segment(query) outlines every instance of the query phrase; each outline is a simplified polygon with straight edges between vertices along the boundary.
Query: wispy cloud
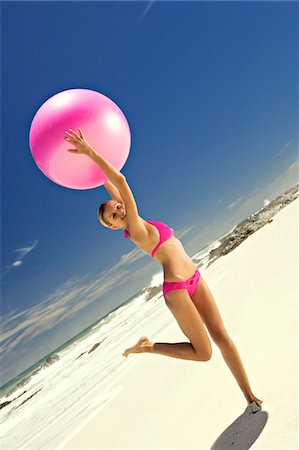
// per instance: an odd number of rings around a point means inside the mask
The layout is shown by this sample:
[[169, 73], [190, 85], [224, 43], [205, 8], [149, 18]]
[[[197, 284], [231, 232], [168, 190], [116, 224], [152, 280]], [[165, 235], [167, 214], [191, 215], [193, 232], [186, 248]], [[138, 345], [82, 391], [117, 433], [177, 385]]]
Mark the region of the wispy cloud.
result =
[[[84, 277], [72, 277], [67, 280], [45, 297], [40, 299], [37, 305], [35, 305], [22, 311], [15, 310], [10, 312], [2, 317], [2, 324], [0, 338], [0, 355], [11, 352], [23, 343], [29, 341], [62, 322], [78, 314], [78, 312], [99, 299], [110, 290], [121, 283], [127, 281], [130, 276], [130, 270], [127, 265], [134, 263], [146, 254], [138, 249], [134, 249], [128, 253], [123, 255], [118, 263], [112, 267], [103, 271], [92, 281], [88, 275]], [[142, 276], [150, 267], [147, 265], [139, 270], [134, 270], [134, 277]], [[23, 257], [27, 254], [34, 248], [35, 245], [30, 247], [16, 250], [22, 252]]]
[[136, 261], [146, 255], [138, 248], [134, 248], [133, 250], [126, 254], [121, 256], [121, 258], [119, 262], [116, 266], [115, 268], [117, 269], [125, 264], [130, 264]]
[[234, 192], [236, 191], [236, 188], [233, 189], [229, 191], [223, 196], [219, 198], [216, 202], [216, 204], [218, 204], [222, 202]]
[[257, 188], [255, 189], [249, 193], [248, 197], [251, 197], [252, 196], [260, 190], [260, 188]]
[[72, 317], [88, 305], [92, 303], [115, 286], [115, 284], [123, 281], [128, 278], [129, 271], [125, 270], [120, 270], [116, 273], [109, 270], [92, 283], [88, 282], [82, 285], [82, 279], [73, 277], [65, 282], [37, 304], [23, 311], [12, 314], [3, 317], [1, 330], [0, 341], [1, 346], [0, 355], [10, 352], [23, 343], [30, 340], [52, 328], [61, 322]]
[[[194, 248], [198, 248], [198, 244], [200, 240], [201, 239], [206, 235], [207, 235], [210, 230], [214, 223], [212, 223], [212, 225], [208, 225], [203, 228], [199, 229], [199, 230], [195, 237], [190, 241], [186, 244], [192, 251], [194, 254]], [[198, 228], [198, 223], [197, 226]]]
[[227, 207], [230, 211], [234, 210], [233, 213], [240, 214], [243, 212], [247, 215], [250, 210], [257, 210], [258, 207], [264, 206], [268, 203], [269, 199], [274, 198], [284, 192], [292, 186], [294, 186], [298, 183], [299, 177], [299, 161], [295, 159], [287, 168], [287, 169], [276, 178], [270, 182], [255, 189], [243, 197], [241, 197], [230, 204]]
[[153, 6], [154, 2], [155, 1], [149, 1], [146, 6], [143, 12], [139, 18], [138, 17], [137, 23], [140, 23], [144, 18], [152, 6]]
[[176, 236], [179, 240], [180, 239], [187, 234], [196, 226], [198, 225], [196, 223], [189, 226], [188, 226], [177, 232], [176, 231]]
[[298, 174], [299, 166], [299, 161], [295, 161], [291, 164], [290, 165], [287, 170], [287, 173], [290, 173], [294, 171], [297, 171]]
[[11, 254], [17, 253], [17, 257], [15, 261], [9, 265], [2, 268], [1, 269], [1, 279], [3, 279], [13, 268], [21, 266], [23, 264], [23, 260], [27, 255], [29, 253], [35, 248], [39, 241], [35, 240], [33, 244], [31, 246], [18, 248], [12, 251]]
[[287, 148], [293, 143], [294, 139], [293, 139], [289, 141], [288, 141], [279, 152], [274, 155], [270, 160], [270, 162], [271, 162], [277, 158], [286, 151]]
[[236, 200], [227, 206], [227, 209], [231, 210], [235, 208], [244, 198], [244, 196], [239, 197], [237, 200]]

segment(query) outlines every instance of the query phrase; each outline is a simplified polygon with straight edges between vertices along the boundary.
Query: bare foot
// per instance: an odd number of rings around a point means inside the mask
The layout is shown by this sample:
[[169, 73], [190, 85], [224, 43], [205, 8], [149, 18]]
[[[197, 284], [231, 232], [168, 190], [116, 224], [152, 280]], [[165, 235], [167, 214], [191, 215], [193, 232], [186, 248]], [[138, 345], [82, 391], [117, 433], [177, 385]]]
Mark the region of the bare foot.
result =
[[146, 337], [144, 336], [142, 336], [135, 345], [125, 350], [122, 354], [126, 357], [131, 353], [141, 353], [145, 351], [151, 347], [153, 343]]
[[262, 406], [260, 405], [264, 402], [263, 401], [259, 399], [252, 394], [253, 395], [248, 396], [247, 399], [249, 405], [250, 403], [255, 402], [258, 406]]

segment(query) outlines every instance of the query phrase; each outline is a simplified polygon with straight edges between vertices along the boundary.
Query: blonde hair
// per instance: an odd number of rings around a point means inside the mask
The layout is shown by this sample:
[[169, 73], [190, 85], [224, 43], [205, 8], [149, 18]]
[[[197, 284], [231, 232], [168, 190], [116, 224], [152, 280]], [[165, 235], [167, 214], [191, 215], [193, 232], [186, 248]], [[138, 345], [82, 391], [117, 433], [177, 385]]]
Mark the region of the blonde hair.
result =
[[106, 222], [104, 218], [104, 214], [106, 205], [109, 201], [108, 201], [101, 204], [98, 210], [98, 218], [101, 224], [106, 227], [110, 228], [110, 226], [113, 225], [109, 222]]

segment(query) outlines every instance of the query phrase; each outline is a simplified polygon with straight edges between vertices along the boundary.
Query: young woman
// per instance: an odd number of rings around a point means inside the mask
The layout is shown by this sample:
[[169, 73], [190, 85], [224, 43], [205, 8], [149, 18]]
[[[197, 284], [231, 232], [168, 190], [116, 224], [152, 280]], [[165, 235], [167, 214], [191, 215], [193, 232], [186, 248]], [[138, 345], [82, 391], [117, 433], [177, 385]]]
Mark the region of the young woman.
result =
[[164, 355], [176, 358], [197, 361], [207, 361], [211, 358], [212, 350], [211, 343], [205, 327], [220, 350], [226, 363], [234, 376], [248, 403], [255, 402], [259, 407], [263, 401], [254, 396], [237, 349], [224, 326], [222, 319], [212, 294], [203, 278], [191, 259], [186, 253], [180, 241], [175, 237], [172, 229], [163, 222], [144, 220], [139, 214], [133, 194], [124, 175], [96, 152], [85, 139], [80, 128], [78, 133], [72, 130], [66, 131], [65, 139], [76, 147], [69, 152], [87, 155], [96, 163], [106, 175], [110, 181], [104, 185], [113, 199], [101, 205], [98, 212], [98, 218], [102, 224], [112, 230], [124, 230], [126, 238], [130, 238], [138, 247], [161, 263], [164, 273], [163, 293], [166, 304], [177, 321], [182, 331], [186, 335], [190, 342], [173, 343], [154, 343], [144, 336], [140, 338], [135, 345], [125, 350], [123, 354], [126, 358], [131, 353], [152, 353]]

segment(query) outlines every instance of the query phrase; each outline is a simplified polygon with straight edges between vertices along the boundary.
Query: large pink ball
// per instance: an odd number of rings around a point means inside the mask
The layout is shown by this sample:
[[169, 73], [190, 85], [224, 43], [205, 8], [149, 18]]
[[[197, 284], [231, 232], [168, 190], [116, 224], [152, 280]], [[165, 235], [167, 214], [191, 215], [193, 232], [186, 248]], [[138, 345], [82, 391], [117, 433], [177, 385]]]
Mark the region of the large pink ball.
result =
[[107, 97], [95, 91], [86, 89], [71, 89], [58, 93], [50, 98], [39, 108], [34, 117], [31, 125], [29, 138], [32, 155], [37, 165], [44, 174], [56, 183], [62, 186], [75, 189], [90, 189], [104, 184], [108, 178], [96, 163], [87, 155], [70, 153], [66, 150], [75, 147], [64, 139], [66, 130], [70, 128], [78, 133], [78, 127], [82, 129], [83, 135], [96, 152], [102, 156], [119, 171], [124, 165], [129, 155], [131, 137], [128, 122], [119, 107]]

